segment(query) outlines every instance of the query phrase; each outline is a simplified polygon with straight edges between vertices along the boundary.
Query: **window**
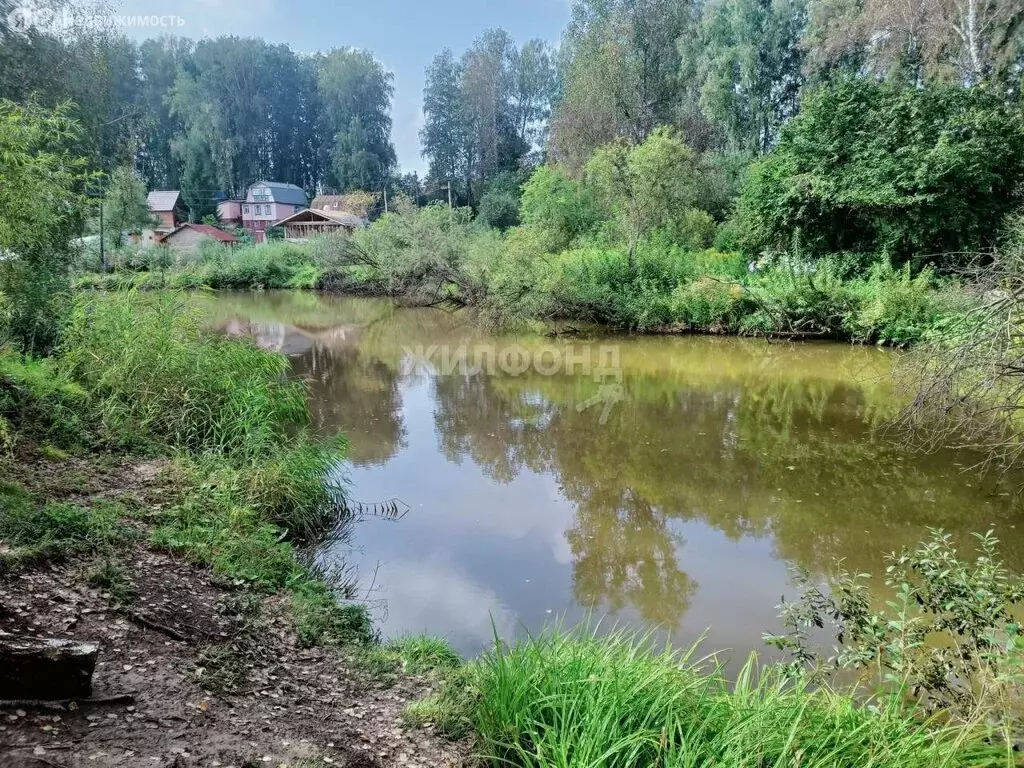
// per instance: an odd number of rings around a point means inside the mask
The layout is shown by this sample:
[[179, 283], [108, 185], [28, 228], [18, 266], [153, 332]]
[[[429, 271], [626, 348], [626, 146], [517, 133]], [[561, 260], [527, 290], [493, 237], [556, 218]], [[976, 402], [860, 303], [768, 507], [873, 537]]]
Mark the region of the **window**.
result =
[[254, 189], [253, 192], [253, 200], [260, 202], [266, 202], [271, 200], [270, 191], [267, 189]]
[[247, 215], [250, 213], [250, 206], [248, 205], [243, 205], [243, 213]]

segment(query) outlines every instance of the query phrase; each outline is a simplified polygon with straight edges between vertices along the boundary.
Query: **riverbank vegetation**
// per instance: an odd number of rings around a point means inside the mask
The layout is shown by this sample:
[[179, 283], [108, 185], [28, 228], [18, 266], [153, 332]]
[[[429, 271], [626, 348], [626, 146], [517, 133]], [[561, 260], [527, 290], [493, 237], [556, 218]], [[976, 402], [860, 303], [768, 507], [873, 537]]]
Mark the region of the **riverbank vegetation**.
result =
[[[82, 276], [79, 285], [98, 287], [314, 288], [411, 297], [422, 302], [445, 301], [479, 308], [486, 319], [504, 326], [551, 320], [604, 323], [631, 330], [691, 330], [722, 333], [838, 338], [897, 344], [912, 344], [940, 332], [975, 305], [968, 267], [986, 259], [1014, 236], [1024, 148], [1019, 106], [1006, 104], [984, 91], [945, 86], [916, 91], [888, 83], [843, 79], [809, 94], [800, 113], [786, 124], [774, 149], [749, 168], [723, 153], [693, 150], [678, 129], [662, 126], [638, 143], [617, 140], [597, 148], [575, 176], [565, 165], [541, 165], [513, 191], [516, 226], [497, 227], [470, 207], [420, 206], [399, 197], [388, 212], [354, 235], [226, 250], [210, 245], [178, 259], [169, 272], [143, 260], [113, 274]], [[829, 154], [832, 145], [845, 146], [842, 160]]]

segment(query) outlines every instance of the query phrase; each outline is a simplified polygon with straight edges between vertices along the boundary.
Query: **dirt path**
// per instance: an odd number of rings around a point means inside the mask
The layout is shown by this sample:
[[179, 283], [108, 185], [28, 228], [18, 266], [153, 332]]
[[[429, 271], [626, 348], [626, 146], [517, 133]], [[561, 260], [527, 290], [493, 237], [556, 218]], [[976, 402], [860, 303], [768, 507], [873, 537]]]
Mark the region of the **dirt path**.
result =
[[[42, 569], [0, 574], [0, 633], [67, 638], [100, 644], [100, 660], [94, 676], [94, 699], [130, 695], [131, 701], [52, 708], [17, 706], [0, 709], [0, 767], [37, 768], [92, 766], [145, 766], [183, 768], [191, 766], [453, 766], [467, 764], [467, 746], [452, 744], [430, 730], [405, 728], [401, 719], [405, 704], [429, 692], [430, 681], [403, 677], [385, 682], [370, 680], [344, 652], [330, 648], [300, 649], [291, 627], [286, 597], [254, 597], [201, 568], [137, 542], [120, 555], [133, 597], [125, 603], [114, 590], [95, 585], [96, 560], [74, 560]], [[149, 468], [123, 465], [112, 470], [107, 482], [88, 480], [78, 489], [64, 487], [64, 496], [81, 498], [109, 492], [112, 482], [125, 494], [145, 494]]]

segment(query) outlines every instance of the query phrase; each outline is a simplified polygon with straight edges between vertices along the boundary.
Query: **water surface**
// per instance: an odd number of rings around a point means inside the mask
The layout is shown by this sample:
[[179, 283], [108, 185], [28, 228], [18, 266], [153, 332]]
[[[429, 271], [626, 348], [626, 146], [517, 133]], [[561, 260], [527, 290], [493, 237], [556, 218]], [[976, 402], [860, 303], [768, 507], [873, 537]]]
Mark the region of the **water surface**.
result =
[[558, 618], [573, 623], [593, 613], [616, 621], [661, 628], [682, 646], [705, 634], [707, 649], [763, 650], [762, 633], [777, 629], [776, 608], [782, 594], [793, 595], [790, 568], [804, 568], [823, 579], [841, 558], [849, 570], [882, 573], [884, 553], [919, 540], [930, 526], [942, 526], [967, 543], [971, 531], [995, 528], [1011, 565], [1024, 567], [1020, 504], [998, 480], [965, 471], [978, 457], [950, 452], [924, 456], [900, 444], [894, 431], [882, 429], [899, 409], [889, 376], [895, 352], [867, 347], [708, 337], [598, 336], [554, 339], [489, 335], [463, 313], [400, 307], [389, 301], [273, 293], [219, 296], [213, 300], [220, 327], [289, 354], [296, 373], [308, 378], [317, 428], [348, 433], [351, 496], [364, 503], [399, 498], [409, 509], [399, 520], [366, 514], [323, 556], [356, 568], [359, 587], [386, 636], [422, 631], [447, 637], [462, 653], [475, 653], [491, 641], [494, 628], [508, 638]]

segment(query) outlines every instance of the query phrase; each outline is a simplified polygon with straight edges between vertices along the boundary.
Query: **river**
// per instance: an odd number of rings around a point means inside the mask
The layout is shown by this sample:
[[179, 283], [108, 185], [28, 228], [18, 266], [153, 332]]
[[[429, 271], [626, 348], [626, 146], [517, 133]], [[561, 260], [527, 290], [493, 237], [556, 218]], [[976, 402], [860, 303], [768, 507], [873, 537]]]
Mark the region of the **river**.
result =
[[319, 554], [323, 561], [348, 567], [385, 636], [423, 632], [445, 636], [461, 653], [474, 654], [492, 642], [494, 632], [509, 638], [556, 621], [593, 620], [655, 628], [683, 646], [704, 635], [704, 649], [763, 650], [762, 632], [779, 630], [775, 609], [783, 595], [795, 595], [790, 569], [800, 567], [824, 580], [840, 558], [849, 570], [879, 574], [873, 583], [880, 591], [885, 553], [923, 538], [929, 526], [942, 526], [966, 544], [972, 531], [997, 530], [1008, 563], [1024, 571], [1024, 519], [1019, 498], [1008, 491], [1020, 481], [968, 471], [979, 457], [950, 451], [926, 455], [910, 449], [888, 424], [900, 409], [890, 378], [897, 352], [831, 343], [773, 343], [753, 339], [603, 335], [552, 338], [490, 335], [465, 313], [399, 306], [390, 301], [284, 293], [220, 294], [211, 299], [218, 327], [289, 355], [296, 374], [308, 379], [316, 428], [348, 434], [350, 496], [363, 503], [399, 499], [399, 516], [367, 509]]

